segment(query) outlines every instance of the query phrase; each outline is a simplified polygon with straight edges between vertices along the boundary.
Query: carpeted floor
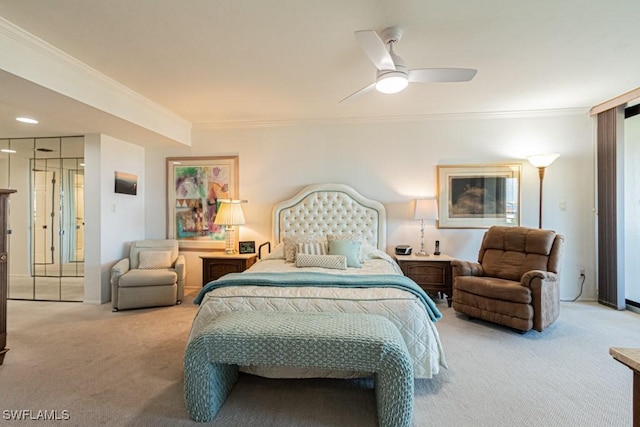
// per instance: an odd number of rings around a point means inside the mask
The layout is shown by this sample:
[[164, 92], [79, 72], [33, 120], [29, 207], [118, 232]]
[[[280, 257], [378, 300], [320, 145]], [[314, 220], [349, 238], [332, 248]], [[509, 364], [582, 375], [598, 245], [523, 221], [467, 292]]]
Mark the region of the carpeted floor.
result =
[[[8, 352], [0, 372], [0, 422], [8, 425], [129, 426], [199, 426], [189, 420], [183, 403], [182, 384], [182, 362], [187, 336], [196, 308], [191, 302], [192, 295], [181, 306], [111, 313], [110, 305], [95, 306], [76, 303], [9, 301], [8, 320]], [[437, 324], [449, 364], [435, 379], [416, 381], [414, 426], [631, 426], [632, 372], [607, 354], [609, 347], [640, 347], [640, 315], [626, 311], [620, 312], [591, 303], [563, 303], [560, 320], [543, 333], [532, 332], [521, 334], [479, 321], [470, 321], [439, 302], [444, 318]], [[371, 380], [271, 380], [247, 375], [242, 377], [212, 425], [221, 426], [259, 425], [267, 426], [375, 426], [375, 402]], [[44, 415], [40, 410], [68, 420], [55, 421], [29, 420]], [[6, 420], [18, 411], [25, 420]]]

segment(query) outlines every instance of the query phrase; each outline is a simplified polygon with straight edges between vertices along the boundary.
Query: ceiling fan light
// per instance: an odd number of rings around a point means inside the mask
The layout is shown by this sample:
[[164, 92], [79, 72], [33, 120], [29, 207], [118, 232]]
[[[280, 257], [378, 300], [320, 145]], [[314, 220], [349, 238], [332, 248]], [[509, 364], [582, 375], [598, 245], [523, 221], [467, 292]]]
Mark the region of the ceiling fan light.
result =
[[407, 87], [408, 83], [407, 75], [401, 72], [390, 72], [383, 75], [378, 78], [375, 86], [378, 91], [386, 94], [390, 94], [397, 93], [403, 90]]

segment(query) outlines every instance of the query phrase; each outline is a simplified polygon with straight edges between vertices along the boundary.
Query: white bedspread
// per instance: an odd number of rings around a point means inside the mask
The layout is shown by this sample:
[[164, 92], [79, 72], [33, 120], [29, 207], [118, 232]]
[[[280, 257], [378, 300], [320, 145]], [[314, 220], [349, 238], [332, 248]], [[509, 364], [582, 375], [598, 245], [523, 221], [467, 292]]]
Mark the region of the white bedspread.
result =
[[[440, 367], [446, 367], [446, 362], [437, 329], [429, 317], [424, 307], [414, 295], [406, 291], [392, 288], [345, 288], [242, 286], [231, 286], [216, 289], [205, 295], [193, 323], [191, 336], [222, 314], [233, 311], [330, 312], [344, 312], [377, 314], [388, 318], [399, 328], [413, 359], [415, 378], [430, 378], [439, 372]], [[369, 254], [361, 269], [333, 270], [318, 268], [305, 268], [304, 271], [318, 271], [329, 274], [398, 274], [399, 268], [385, 253]], [[284, 370], [271, 367], [255, 367], [244, 371], [268, 377], [347, 377], [357, 375], [353, 373], [300, 370]], [[262, 272], [301, 271], [293, 263], [285, 263], [283, 259], [267, 259], [257, 263], [248, 270], [254, 273]]]

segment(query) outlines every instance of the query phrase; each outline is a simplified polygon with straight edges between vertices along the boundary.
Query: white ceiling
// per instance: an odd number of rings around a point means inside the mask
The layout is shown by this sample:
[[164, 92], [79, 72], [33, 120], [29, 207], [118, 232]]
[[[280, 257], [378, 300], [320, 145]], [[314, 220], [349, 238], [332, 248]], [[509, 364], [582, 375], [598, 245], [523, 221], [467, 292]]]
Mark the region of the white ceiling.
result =
[[[546, 110], [585, 109], [640, 86], [640, 45], [637, 39], [637, 27], [640, 17], [640, 0], [541, 0], [537, 1], [495, 0], [73, 0], [0, 0], [0, 16], [197, 126], [249, 125], [296, 121], [309, 122], [387, 119], [410, 117], [505, 113]], [[412, 84], [406, 91], [393, 95], [371, 93], [339, 105], [338, 100], [372, 82], [376, 71], [358, 45], [352, 32], [364, 29], [380, 30], [393, 25], [403, 28], [404, 36], [395, 48], [410, 68], [462, 67], [479, 69], [475, 78], [469, 83]], [[0, 69], [0, 137], [76, 134], [94, 129], [73, 109], [72, 100], [54, 103], [43, 90]], [[46, 116], [38, 129], [14, 122], [17, 113]]]

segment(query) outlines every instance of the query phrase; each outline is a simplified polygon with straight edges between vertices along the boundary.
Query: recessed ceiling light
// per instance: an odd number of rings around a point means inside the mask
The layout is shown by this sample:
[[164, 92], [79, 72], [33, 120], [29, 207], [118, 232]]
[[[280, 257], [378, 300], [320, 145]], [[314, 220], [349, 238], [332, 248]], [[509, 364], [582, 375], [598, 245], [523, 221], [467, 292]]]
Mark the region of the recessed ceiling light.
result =
[[0, 149], [0, 152], [9, 153], [16, 153], [16, 150], [8, 149]]
[[36, 124], [39, 122], [36, 120], [31, 118], [25, 117], [17, 117], [16, 120], [25, 123], [32, 124]]

